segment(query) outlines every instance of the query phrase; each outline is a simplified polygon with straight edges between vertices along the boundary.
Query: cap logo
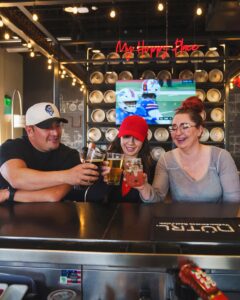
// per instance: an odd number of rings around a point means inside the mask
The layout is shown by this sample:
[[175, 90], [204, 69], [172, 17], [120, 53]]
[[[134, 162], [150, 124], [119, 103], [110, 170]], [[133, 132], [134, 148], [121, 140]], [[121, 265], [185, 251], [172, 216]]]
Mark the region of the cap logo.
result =
[[54, 111], [51, 105], [46, 105], [45, 110], [50, 116], [53, 116], [54, 112]]

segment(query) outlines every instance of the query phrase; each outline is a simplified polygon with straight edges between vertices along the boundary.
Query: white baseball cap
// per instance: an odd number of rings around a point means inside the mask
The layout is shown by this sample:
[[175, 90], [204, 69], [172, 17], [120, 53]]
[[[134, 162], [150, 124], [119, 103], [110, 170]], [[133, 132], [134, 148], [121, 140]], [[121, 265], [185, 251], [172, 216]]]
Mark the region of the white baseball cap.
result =
[[26, 113], [26, 126], [30, 126], [34, 125], [40, 128], [45, 129], [49, 128], [51, 127], [53, 122], [59, 122], [68, 123], [68, 122], [65, 118], [61, 118], [60, 115], [59, 111], [56, 106], [52, 103], [46, 102], [42, 102], [34, 105], [29, 108]]

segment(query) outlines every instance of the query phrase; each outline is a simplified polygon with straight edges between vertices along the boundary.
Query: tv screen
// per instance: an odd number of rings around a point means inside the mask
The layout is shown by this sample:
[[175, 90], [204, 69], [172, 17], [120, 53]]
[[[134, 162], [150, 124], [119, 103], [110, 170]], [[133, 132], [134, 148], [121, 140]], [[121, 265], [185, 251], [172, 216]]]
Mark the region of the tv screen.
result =
[[148, 124], [171, 124], [175, 110], [182, 102], [185, 99], [196, 94], [196, 86], [194, 80], [174, 80], [160, 81], [153, 79], [148, 79], [144, 80], [133, 80], [127, 81], [121, 80], [116, 82], [116, 124], [120, 125], [125, 117], [132, 115], [138, 115], [144, 118]]

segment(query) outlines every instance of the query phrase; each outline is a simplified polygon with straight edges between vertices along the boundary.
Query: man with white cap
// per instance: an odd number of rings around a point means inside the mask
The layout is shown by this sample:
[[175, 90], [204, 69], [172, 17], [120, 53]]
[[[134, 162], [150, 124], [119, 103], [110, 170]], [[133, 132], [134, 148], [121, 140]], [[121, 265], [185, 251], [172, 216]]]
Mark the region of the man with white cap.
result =
[[27, 135], [13, 140], [8, 140], [0, 146], [0, 189], [1, 187], [0, 201], [37, 202], [53, 202], [60, 201], [71, 189], [72, 185], [89, 185], [89, 182], [93, 182], [97, 180], [99, 175], [96, 165], [88, 163], [80, 164], [79, 154], [76, 150], [72, 149], [61, 143], [61, 138], [62, 130], [61, 123], [67, 123], [68, 121], [60, 116], [58, 109], [54, 104], [46, 102], [42, 102], [34, 105], [29, 108], [26, 113], [26, 124], [25, 128]]

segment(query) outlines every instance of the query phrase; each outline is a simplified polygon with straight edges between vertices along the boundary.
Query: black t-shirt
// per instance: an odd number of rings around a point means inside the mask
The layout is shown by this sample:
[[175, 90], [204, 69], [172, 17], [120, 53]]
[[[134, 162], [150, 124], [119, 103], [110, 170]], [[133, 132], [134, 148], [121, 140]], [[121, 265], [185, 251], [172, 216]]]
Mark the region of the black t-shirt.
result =
[[[59, 148], [55, 150], [47, 152], [42, 152], [33, 147], [29, 140], [27, 136], [23, 136], [22, 138], [18, 138], [13, 140], [8, 140], [1, 145], [0, 150], [0, 166], [7, 161], [11, 159], [19, 159], [23, 160], [26, 164], [28, 168], [37, 170], [42, 171], [54, 171], [65, 170], [70, 168], [80, 163], [80, 160], [78, 151], [70, 148], [63, 144], [60, 144]], [[5, 188], [11, 185], [0, 175], [0, 188]]]

